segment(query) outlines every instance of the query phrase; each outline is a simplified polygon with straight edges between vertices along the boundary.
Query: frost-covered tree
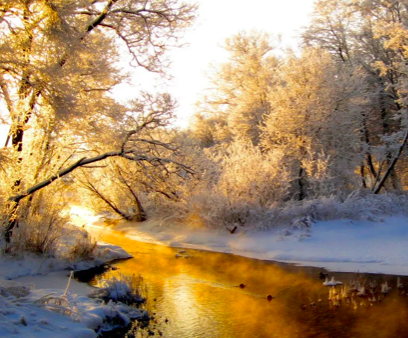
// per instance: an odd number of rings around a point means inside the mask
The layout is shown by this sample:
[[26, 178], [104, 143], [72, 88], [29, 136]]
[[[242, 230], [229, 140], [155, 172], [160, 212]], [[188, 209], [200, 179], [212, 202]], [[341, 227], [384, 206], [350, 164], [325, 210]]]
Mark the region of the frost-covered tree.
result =
[[233, 233], [242, 226], [263, 228], [272, 225], [273, 217], [269, 214], [270, 208], [288, 198], [289, 182], [285, 169], [282, 164], [285, 160], [284, 154], [266, 153], [249, 141], [236, 140], [229, 143], [225, 143], [204, 149], [196, 149], [194, 156], [199, 180], [191, 182], [183, 194], [186, 208], [178, 216], [179, 221], [198, 227], [205, 226], [213, 228], [225, 228]]
[[359, 98], [356, 94], [356, 90], [361, 84], [359, 73], [337, 64], [330, 54], [322, 50], [314, 49], [305, 49], [301, 57], [290, 56], [280, 68], [278, 74], [280, 82], [269, 95], [271, 112], [266, 118], [262, 136], [262, 145], [265, 150], [272, 152], [285, 153], [285, 160], [281, 163], [286, 169], [292, 182], [293, 196], [300, 200], [310, 196], [326, 195], [334, 192], [338, 187], [348, 187], [352, 188], [355, 178], [354, 172], [359, 162], [359, 135], [357, 131], [359, 126]]
[[212, 82], [212, 87], [202, 101], [200, 111], [219, 121], [218, 126], [222, 129], [220, 133], [227, 141], [233, 138], [247, 139], [255, 144], [259, 143], [260, 126], [264, 115], [269, 112], [268, 94], [275, 82], [274, 71], [279, 63], [277, 57], [272, 54], [275, 47], [273, 40], [270, 35], [255, 31], [250, 32], [241, 32], [226, 40], [224, 48], [229, 54], [228, 61], [216, 68], [211, 78]]
[[396, 164], [399, 159], [400, 168], [406, 169], [406, 160], [402, 156], [402, 151], [406, 147], [408, 136], [407, 106], [408, 100], [408, 70], [407, 66], [408, 54], [406, 51], [408, 47], [408, 3], [401, 1], [392, 2], [388, 1], [376, 1], [377, 8], [364, 3], [360, 5], [362, 10], [370, 12], [377, 17], [378, 21], [374, 26], [374, 38], [382, 42], [383, 47], [389, 56], [388, 59], [380, 58], [374, 61], [373, 65], [384, 80], [384, 82], [394, 102], [394, 115], [386, 114], [389, 121], [385, 120], [383, 124], [384, 134], [383, 139], [387, 149], [386, 160], [387, 165], [386, 170], [376, 186], [374, 188], [374, 192], [378, 193], [385, 184], [389, 181], [394, 189], [401, 189], [400, 182], [401, 178], [397, 176]]
[[[59, 125], [71, 124], [73, 118], [80, 118], [82, 128], [113, 113], [114, 102], [105, 97], [109, 90], [124, 79], [117, 68], [118, 47], [126, 47], [132, 58], [132, 63], [152, 71], [162, 72], [165, 65], [164, 53], [170, 45], [175, 44], [182, 29], [189, 25], [193, 17], [194, 6], [184, 4], [174, 0], [160, 1], [110, 0], [45, 1], [39, 0], [6, 0], [0, 6], [0, 82], [2, 105], [7, 108], [3, 113], [9, 119], [11, 144], [17, 151], [22, 152], [24, 145], [24, 135], [33, 119], [42, 124], [43, 128], [54, 129]], [[99, 115], [92, 121], [93, 114]]]
[[[79, 160], [70, 157], [64, 167], [38, 183], [9, 198], [7, 205], [9, 209], [3, 219], [6, 241], [10, 242], [11, 235], [22, 215], [17, 215], [18, 208], [24, 201], [29, 202], [22, 207], [23, 218], [30, 211], [31, 199], [34, 195], [42, 197], [43, 189], [56, 181], [61, 188], [65, 185], [59, 178], [64, 178], [78, 168], [94, 169], [94, 163], [103, 163], [106, 159], [119, 158], [128, 160], [148, 171], [151, 167], [158, 173], [165, 171], [170, 176], [174, 174], [184, 178], [195, 171], [170, 156], [177, 151], [171, 143], [165, 140], [159, 139], [161, 129], [167, 126], [171, 112], [168, 108], [174, 105], [169, 95], [165, 94], [154, 100], [149, 94], [147, 99], [151, 99], [150, 104], [135, 102], [135, 110], [140, 113], [136, 116], [128, 116], [134, 122], [128, 126], [133, 128], [120, 137], [120, 141], [106, 146], [111, 150], [91, 157], [92, 152], [86, 150]], [[126, 219], [137, 218], [141, 220], [145, 217], [144, 212], [136, 195], [132, 185], [120, 169], [116, 168], [121, 181], [128, 189], [135, 203], [136, 212], [131, 216], [121, 211], [105, 194], [100, 192], [94, 183], [85, 174], [85, 186], [113, 209], [117, 214]], [[40, 207], [36, 213], [41, 213]]]
[[[153, 200], [166, 199], [176, 202], [180, 199], [178, 194], [179, 186], [185, 178], [189, 177], [186, 165], [189, 161], [181, 155], [179, 143], [174, 136], [174, 132], [170, 127], [174, 114], [175, 101], [168, 95], [157, 97], [146, 94], [144, 98], [132, 102], [131, 108], [126, 124], [139, 126], [140, 130], [127, 140], [127, 144], [123, 151], [132, 151], [141, 159], [149, 159], [140, 161], [136, 159], [119, 157], [111, 158], [100, 168], [96, 170], [83, 169], [76, 177], [91, 197], [96, 198], [99, 202], [100, 209], [112, 211], [124, 219], [136, 221], [145, 221], [148, 216], [147, 210], [143, 205]], [[107, 145], [104, 149], [109, 150], [113, 145]]]
[[326, 0], [317, 0], [314, 5], [314, 11], [312, 15], [312, 21], [302, 34], [304, 43], [310, 47], [319, 47], [327, 50], [340, 60], [344, 62], [350, 60], [353, 52], [350, 39], [356, 18], [350, 6], [350, 1]]
[[116, 102], [110, 95], [111, 88], [127, 79], [127, 75], [118, 67], [119, 51], [126, 53], [131, 57], [131, 65], [164, 74], [167, 64], [165, 53], [169, 47], [178, 45], [178, 38], [185, 28], [189, 26], [194, 18], [195, 6], [176, 0], [98, 0], [94, 1], [86, 0], [63, 1], [57, 0], [5, 0], [0, 3], [0, 111], [2, 119], [11, 126], [6, 146], [1, 151], [7, 165], [2, 172], [2, 186], [16, 203], [29, 192], [28, 206], [34, 195], [32, 187], [43, 186], [43, 179], [54, 176], [65, 168], [71, 168], [80, 157], [100, 158], [96, 154], [106, 151], [106, 145], [124, 154], [129, 150], [120, 149], [122, 143], [129, 145], [130, 139], [123, 140], [128, 130], [139, 130], [140, 125], [133, 123], [131, 109]]
[[[338, 57], [341, 61], [361, 67], [365, 71], [366, 79], [364, 88], [366, 97], [366, 104], [362, 112], [362, 141], [364, 142], [365, 164], [361, 169], [362, 175], [365, 176], [364, 172], [369, 173], [367, 185], [377, 192], [383, 185], [378, 182], [383, 182], [388, 189], [401, 189], [401, 174], [404, 170], [404, 160], [399, 162], [399, 169], [394, 160], [399, 152], [399, 143], [403, 141], [405, 128], [399, 115], [404, 111], [403, 96], [400, 83], [405, 82], [405, 75], [400, 70], [401, 60], [405, 59], [400, 38], [406, 34], [407, 20], [407, 3], [403, 1], [378, 0], [374, 1], [345, 0], [341, 1], [321, 0], [317, 2], [312, 22], [304, 34], [304, 39], [306, 44], [324, 48]], [[384, 176], [389, 179], [383, 180]]]

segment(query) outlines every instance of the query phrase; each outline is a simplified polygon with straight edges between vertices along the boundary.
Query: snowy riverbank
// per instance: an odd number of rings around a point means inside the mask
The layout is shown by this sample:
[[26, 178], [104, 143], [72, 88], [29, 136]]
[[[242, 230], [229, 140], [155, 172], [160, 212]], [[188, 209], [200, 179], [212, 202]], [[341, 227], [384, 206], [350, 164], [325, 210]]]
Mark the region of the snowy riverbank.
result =
[[20, 257], [15, 257], [4, 255], [0, 257], [0, 337], [39, 337], [43, 338], [64, 337], [79, 337], [84, 338], [97, 336], [96, 331], [109, 330], [117, 325], [126, 326], [134, 319], [143, 316], [143, 312], [133, 308], [112, 302], [106, 304], [86, 296], [93, 290], [93, 288], [69, 278], [71, 271], [90, 268], [115, 259], [122, 259], [132, 257], [120, 247], [104, 243], [98, 243], [95, 259], [86, 261], [74, 262], [64, 261], [53, 258], [43, 258], [37, 255], [25, 254]]
[[[363, 220], [338, 220], [313, 223], [310, 228], [301, 225], [276, 228], [265, 231], [246, 231], [240, 227], [233, 235], [226, 231], [169, 226], [159, 226], [154, 221], [142, 223], [119, 223], [115, 228], [134, 240], [159, 244], [168, 246], [201, 249], [235, 254], [253, 258], [294, 263], [307, 266], [315, 266], [337, 271], [377, 273], [408, 275], [408, 216], [397, 216]], [[5, 255], [0, 260], [0, 336], [5, 337], [26, 336], [43, 338], [52, 337], [96, 337], [96, 330], [112, 328], [114, 322], [126, 325], [131, 319], [143, 315], [137, 310], [131, 313], [128, 307], [110, 303], [106, 305], [86, 296], [93, 290], [90, 286], [71, 280], [68, 291], [65, 292], [71, 270], [86, 269], [114, 259], [130, 257], [121, 247], [99, 242], [97, 260], [72, 263], [49, 258], [44, 259], [38, 256], [26, 254], [18, 258]], [[99, 232], [110, 232], [95, 218], [89, 228], [95, 237]]]
[[126, 235], [138, 241], [155, 243], [169, 246], [202, 249], [236, 254], [252, 258], [294, 263], [306, 266], [313, 266], [325, 268], [332, 271], [378, 273], [402, 275], [408, 275], [408, 217], [403, 216], [378, 218], [371, 221], [340, 220], [319, 222], [312, 224], [310, 231], [291, 226], [256, 232], [246, 231], [241, 227], [235, 234], [230, 234], [226, 231], [203, 230], [158, 226], [154, 222], [138, 224], [126, 223], [119, 224], [114, 230], [124, 231]]

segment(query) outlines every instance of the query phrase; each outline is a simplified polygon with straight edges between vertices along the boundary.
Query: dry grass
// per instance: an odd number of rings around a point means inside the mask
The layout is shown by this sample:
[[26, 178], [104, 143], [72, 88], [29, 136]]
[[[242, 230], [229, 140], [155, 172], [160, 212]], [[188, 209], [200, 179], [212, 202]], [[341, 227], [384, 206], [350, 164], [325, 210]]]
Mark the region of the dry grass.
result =
[[86, 236], [77, 238], [75, 243], [69, 250], [67, 255], [69, 260], [71, 261], [90, 260], [94, 259], [97, 247], [97, 240], [88, 235]]
[[49, 256], [54, 256], [59, 246], [59, 244], [63, 231], [64, 225], [66, 224], [67, 220], [59, 214], [61, 210], [53, 205], [43, 205], [39, 211], [34, 208], [30, 208], [30, 210], [22, 219], [18, 228], [13, 230], [12, 245], [13, 251], [21, 252], [26, 251]]

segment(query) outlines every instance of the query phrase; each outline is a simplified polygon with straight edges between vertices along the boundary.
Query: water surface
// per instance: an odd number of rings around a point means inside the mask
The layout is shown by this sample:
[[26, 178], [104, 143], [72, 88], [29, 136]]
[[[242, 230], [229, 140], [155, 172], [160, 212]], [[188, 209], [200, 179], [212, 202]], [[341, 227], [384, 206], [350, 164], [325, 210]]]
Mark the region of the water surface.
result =
[[[179, 249], [137, 242], [113, 232], [102, 240], [119, 245], [135, 257], [132, 259], [118, 262], [114, 264], [118, 269], [101, 276], [108, 279], [110, 274], [142, 274], [149, 289], [147, 307], [154, 318], [151, 322], [150, 329], [155, 336], [172, 337], [245, 338], [268, 337], [290, 338], [323, 337], [368, 337], [372, 338], [397, 337], [408, 337], [408, 298], [404, 288], [397, 289], [397, 276], [367, 274], [363, 275], [344, 273], [328, 273], [345, 284], [359, 279], [361, 285], [366, 285], [367, 295], [362, 297], [349, 291], [349, 297], [343, 298], [334, 295], [341, 292], [339, 287], [329, 295], [330, 287], [323, 287], [320, 272], [326, 272], [317, 268], [309, 268], [258, 260], [227, 254], [186, 249], [183, 253]], [[381, 283], [386, 282], [394, 289], [385, 296], [381, 292]], [[399, 282], [408, 285], [408, 277], [402, 277]], [[371, 283], [373, 294], [368, 290]], [[268, 300], [267, 296], [272, 296], [273, 300]]]

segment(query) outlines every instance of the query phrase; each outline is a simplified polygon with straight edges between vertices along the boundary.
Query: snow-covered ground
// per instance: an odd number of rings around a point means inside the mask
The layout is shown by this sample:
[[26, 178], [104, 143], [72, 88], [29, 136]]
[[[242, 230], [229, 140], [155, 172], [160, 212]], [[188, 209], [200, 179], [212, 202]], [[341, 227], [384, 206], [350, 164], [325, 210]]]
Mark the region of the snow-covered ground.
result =
[[126, 306], [113, 303], [104, 304], [88, 297], [70, 292], [64, 295], [64, 290], [58, 289], [37, 289], [31, 290], [18, 283], [7, 281], [0, 281], [0, 337], [38, 337], [45, 338], [64, 337], [80, 338], [96, 337], [96, 330], [110, 329], [112, 320], [115, 324], [125, 326], [130, 323], [131, 319], [137, 318], [143, 315], [139, 310]]
[[117, 325], [123, 326], [129, 324], [131, 320], [142, 316], [143, 312], [124, 305], [111, 302], [106, 304], [86, 296], [91, 292], [93, 288], [69, 278], [72, 270], [84, 269], [92, 267], [114, 259], [120, 259], [132, 257], [118, 246], [100, 242], [97, 247], [97, 259], [79, 262], [60, 261], [54, 258], [43, 258], [37, 255], [27, 254], [16, 257], [6, 255], [0, 256], [0, 337], [39, 337], [43, 338], [66, 337], [96, 337], [98, 330], [108, 330]]
[[122, 231], [135, 240], [177, 247], [194, 248], [235, 254], [253, 258], [294, 263], [306, 266], [323, 267], [332, 271], [378, 273], [404, 275], [408, 275], [408, 217], [404, 216], [386, 217], [372, 221], [338, 220], [313, 223], [309, 231], [291, 226], [259, 232], [244, 231], [244, 228], [239, 228], [236, 233], [231, 234], [226, 231], [202, 230], [160, 226], [154, 224], [154, 222], [141, 224], [121, 223], [114, 229]]
[[34, 254], [24, 253], [18, 256], [10, 255], [6, 255], [0, 256], [0, 280], [5, 279], [13, 279], [26, 276], [41, 276], [53, 271], [64, 270], [82, 270], [91, 268], [116, 259], [130, 258], [133, 257], [120, 247], [102, 242], [98, 242], [98, 246], [96, 250], [96, 255], [95, 259], [72, 262], [65, 260], [60, 260], [55, 258], [43, 257]]

